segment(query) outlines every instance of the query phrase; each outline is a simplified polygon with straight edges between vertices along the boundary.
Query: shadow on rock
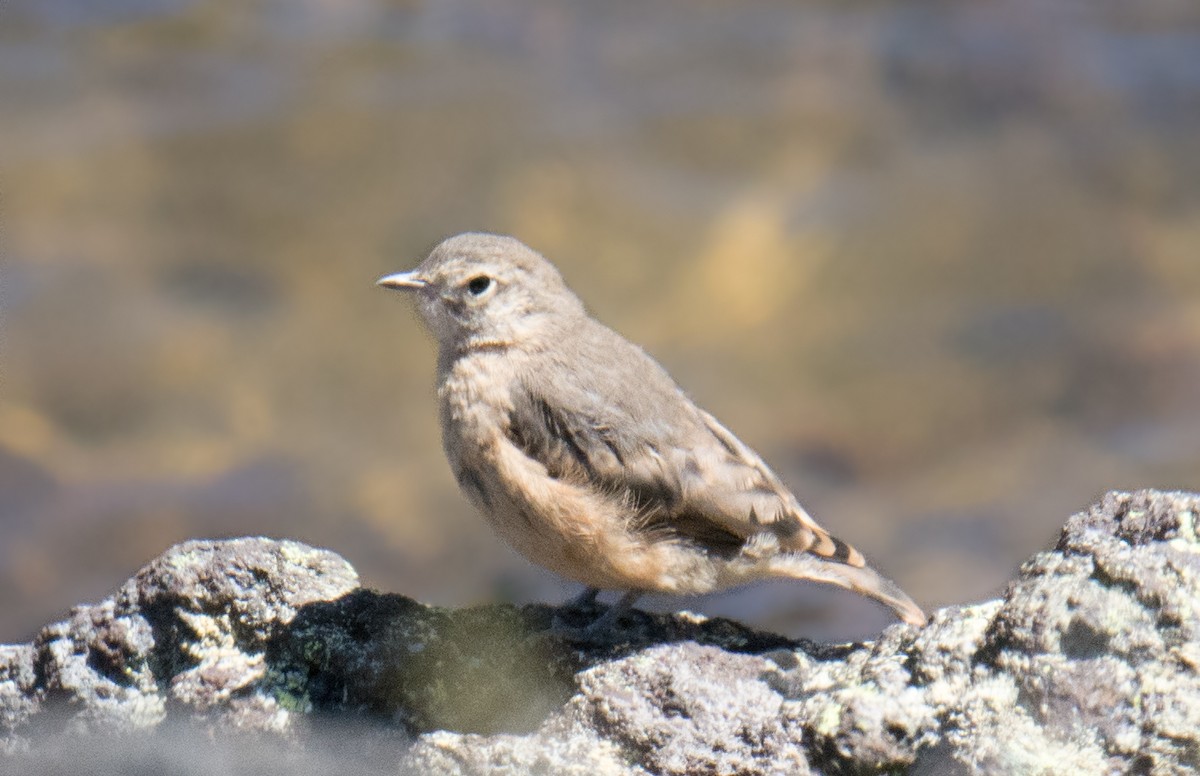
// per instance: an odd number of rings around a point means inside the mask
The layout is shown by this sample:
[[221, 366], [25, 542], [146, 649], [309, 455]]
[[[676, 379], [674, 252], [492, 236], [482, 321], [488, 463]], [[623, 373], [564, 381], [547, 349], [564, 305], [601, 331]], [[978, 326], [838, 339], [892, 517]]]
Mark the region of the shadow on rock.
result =
[[803, 645], [780, 636], [756, 632], [727, 620], [692, 620], [686, 615], [654, 615], [634, 610], [625, 615], [614, 631], [595, 641], [567, 639], [554, 630], [555, 621], [570, 626], [586, 624], [604, 610], [596, 605], [560, 609], [541, 605], [524, 606], [491, 605], [455, 610], [427, 607], [405, 597], [359, 589], [335, 600], [304, 605], [289, 625], [267, 643], [266, 657], [269, 669], [262, 686], [286, 708], [339, 716], [354, 713], [402, 724], [413, 734], [441, 730], [465, 733], [531, 733], [578, 691], [577, 672], [602, 661], [620, 658], [655, 644], [688, 641], [741, 653], [799, 649]]

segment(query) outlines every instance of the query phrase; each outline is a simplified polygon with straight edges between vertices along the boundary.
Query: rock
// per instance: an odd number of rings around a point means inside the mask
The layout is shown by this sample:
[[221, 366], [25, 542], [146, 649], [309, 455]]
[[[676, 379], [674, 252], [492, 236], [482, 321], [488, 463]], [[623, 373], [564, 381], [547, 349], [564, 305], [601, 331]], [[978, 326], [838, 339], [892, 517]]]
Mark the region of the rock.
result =
[[268, 642], [306, 605], [335, 598], [357, 588], [357, 576], [352, 567], [335, 554], [288, 541], [241, 539], [219, 542], [192, 541], [177, 546], [145, 567], [102, 604], [74, 608], [68, 620], [45, 627], [30, 645], [0, 647], [0, 752], [27, 748], [44, 729], [37, 725], [44, 717], [76, 733], [120, 733], [155, 727], [166, 719], [170, 709], [186, 710], [189, 715], [257, 729], [282, 729], [285, 718], [273, 697], [251, 690], [266, 674], [264, 655]]
[[763, 774], [1185, 774], [1200, 770], [1200, 495], [1146, 491], [1113, 494], [1067, 522], [1057, 547], [1028, 560], [1001, 600], [940, 610], [924, 628], [892, 625], [872, 644], [820, 645], [759, 633], [727, 620], [631, 612], [605, 642], [573, 642], [548, 631], [552, 624], [579, 625], [600, 613], [600, 607], [490, 606], [450, 611], [359, 588], [353, 569], [337, 555], [290, 542], [249, 539], [181, 544], [147, 566], [108, 600], [74, 610], [68, 620], [45, 628], [31, 644], [0, 647], [0, 764], [22, 774], [60, 773], [85, 764], [91, 773], [331, 773]]

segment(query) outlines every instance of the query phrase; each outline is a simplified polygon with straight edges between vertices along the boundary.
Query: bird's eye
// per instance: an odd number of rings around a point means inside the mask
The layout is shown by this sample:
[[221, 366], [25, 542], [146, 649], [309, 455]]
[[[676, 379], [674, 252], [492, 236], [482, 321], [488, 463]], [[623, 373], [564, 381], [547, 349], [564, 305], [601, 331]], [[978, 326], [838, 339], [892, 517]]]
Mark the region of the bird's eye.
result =
[[492, 280], [487, 276], [478, 276], [468, 281], [467, 288], [471, 295], [478, 296], [484, 293], [490, 287]]

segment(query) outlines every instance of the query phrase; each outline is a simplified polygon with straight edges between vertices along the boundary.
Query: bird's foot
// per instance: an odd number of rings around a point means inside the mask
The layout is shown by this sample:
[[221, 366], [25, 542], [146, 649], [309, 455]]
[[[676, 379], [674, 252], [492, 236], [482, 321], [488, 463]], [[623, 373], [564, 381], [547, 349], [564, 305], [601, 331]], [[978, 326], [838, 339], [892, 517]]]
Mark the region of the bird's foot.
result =
[[564, 606], [577, 609], [582, 608], [591, 608], [596, 602], [597, 597], [600, 592], [600, 588], [590, 587], [586, 587], [579, 595], [565, 603]]
[[[627, 613], [640, 595], [638, 591], [630, 591], [625, 594], [602, 614], [586, 626], [581, 627], [565, 625], [556, 615], [549, 632], [565, 640], [576, 641], [598, 642], [611, 640], [620, 617]], [[595, 596], [599, 591], [588, 589], [578, 598], [571, 602], [571, 605], [587, 606], [595, 603]]]

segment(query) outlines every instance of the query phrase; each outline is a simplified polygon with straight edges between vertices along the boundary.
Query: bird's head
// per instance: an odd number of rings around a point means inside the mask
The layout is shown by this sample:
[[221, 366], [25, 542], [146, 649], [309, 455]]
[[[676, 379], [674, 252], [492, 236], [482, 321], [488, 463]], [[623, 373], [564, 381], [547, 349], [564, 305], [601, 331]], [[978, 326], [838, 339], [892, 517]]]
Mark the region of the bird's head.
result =
[[443, 240], [414, 270], [383, 276], [376, 283], [386, 288], [412, 292], [416, 297], [420, 314], [442, 348], [459, 349], [477, 346], [506, 346], [516, 342], [529, 343], [538, 341], [583, 313], [582, 303], [567, 287], [557, 269], [539, 254], [512, 237], [481, 233], [465, 233]]

